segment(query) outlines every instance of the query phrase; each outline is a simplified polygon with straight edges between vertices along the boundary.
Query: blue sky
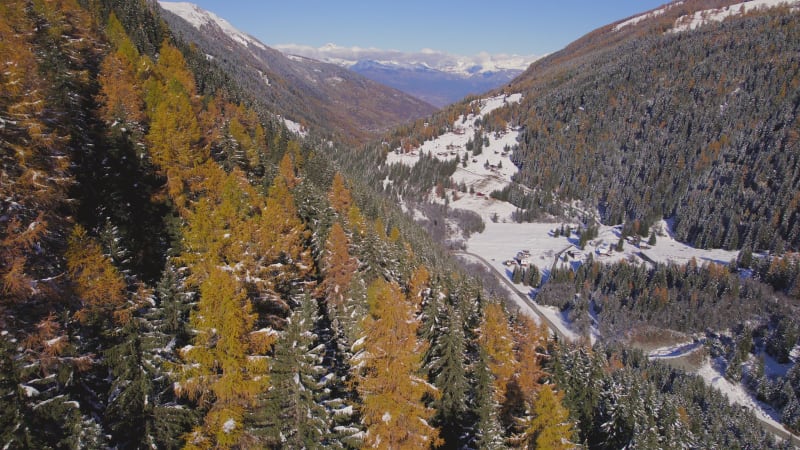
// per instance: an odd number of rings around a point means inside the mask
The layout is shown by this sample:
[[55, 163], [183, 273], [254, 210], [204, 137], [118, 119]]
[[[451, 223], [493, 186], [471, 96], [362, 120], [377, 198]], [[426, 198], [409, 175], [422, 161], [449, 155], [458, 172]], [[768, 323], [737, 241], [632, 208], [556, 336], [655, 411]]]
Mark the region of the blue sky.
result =
[[361, 46], [412, 52], [427, 48], [463, 55], [474, 55], [481, 51], [525, 55], [540, 55], [558, 50], [591, 30], [612, 22], [664, 4], [667, 0], [564, 0], [548, 1], [520, 0], [444, 1], [426, 0], [361, 1], [349, 0], [191, 0], [201, 7], [215, 13], [268, 45], [299, 44], [318, 47], [331, 42], [343, 47]]

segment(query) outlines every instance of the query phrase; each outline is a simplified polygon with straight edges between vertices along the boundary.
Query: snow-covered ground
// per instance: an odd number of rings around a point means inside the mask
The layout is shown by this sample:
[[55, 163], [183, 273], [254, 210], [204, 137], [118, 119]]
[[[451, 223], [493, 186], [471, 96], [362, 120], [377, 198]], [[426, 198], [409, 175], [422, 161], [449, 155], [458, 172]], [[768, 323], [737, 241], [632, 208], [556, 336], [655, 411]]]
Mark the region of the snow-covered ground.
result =
[[[578, 342], [580, 338], [579, 334], [573, 331], [569, 322], [564, 313], [560, 311], [555, 307], [536, 304], [536, 307], [543, 315], [547, 317], [550, 322], [556, 326], [563, 336], [565, 336], [569, 341]], [[593, 334], [590, 338], [590, 343], [594, 345], [595, 337]]]
[[[293, 121], [289, 119], [283, 118], [282, 119], [287, 129], [291, 132], [296, 134], [301, 137], [307, 137], [308, 132], [304, 126], [299, 123]], [[277, 116], [280, 118], [282, 116]]]
[[618, 31], [625, 27], [636, 24], [644, 20], [651, 18], [657, 17], [661, 15], [666, 11], [671, 8], [683, 4], [683, 1], [679, 1], [677, 2], [671, 3], [661, 8], [653, 10], [648, 13], [643, 14], [636, 16], [624, 21], [617, 24], [613, 29], [614, 31]]
[[[608, 247], [615, 247], [619, 241], [621, 233], [621, 226], [600, 226], [598, 237], [590, 241], [582, 251], [576, 247], [580, 238], [574, 233], [569, 236], [553, 237], [553, 230], [561, 227], [561, 223], [515, 223], [510, 221], [510, 214], [514, 207], [506, 203], [491, 199], [471, 199], [467, 202], [451, 202], [451, 206], [475, 211], [483, 216], [487, 226], [484, 232], [472, 235], [467, 244], [468, 251], [479, 254], [491, 262], [499, 269], [504, 269], [510, 277], [514, 269], [503, 266], [503, 262], [513, 258], [521, 249], [530, 251], [530, 262], [546, 272], [554, 264], [569, 264], [576, 268], [590, 253], [595, 261], [611, 263], [623, 260], [642, 262], [649, 258], [656, 262], [685, 264], [694, 258], [698, 265], [711, 262], [726, 264], [737, 257], [738, 252], [718, 249], [698, 249], [675, 240], [671, 236], [665, 222], [661, 224], [666, 233], [662, 236], [657, 236], [656, 244], [646, 249], [637, 247], [625, 241], [622, 253], [613, 249], [609, 255], [602, 255], [597, 252]], [[573, 256], [555, 262], [555, 255], [562, 250], [569, 250]], [[487, 216], [498, 212], [499, 218], [498, 223], [492, 222]], [[641, 253], [647, 258], [642, 260]]]
[[[506, 96], [498, 96], [480, 100], [480, 113], [476, 115], [460, 116], [453, 125], [453, 131], [448, 132], [432, 140], [425, 141], [420, 147], [410, 152], [402, 153], [398, 150], [391, 152], [387, 155], [387, 164], [403, 164], [413, 167], [419, 160], [421, 154], [429, 154], [440, 160], [452, 160], [456, 158], [460, 160], [467, 151], [466, 146], [468, 141], [473, 138], [476, 128], [475, 123], [478, 118], [482, 120], [488, 114], [496, 109], [509, 104], [518, 103], [522, 97], [520, 93]], [[510, 151], [506, 155], [502, 154], [506, 145], [510, 148], [516, 145], [519, 131], [509, 128], [503, 133], [486, 133], [485, 136], [489, 138], [490, 145], [482, 150], [481, 154], [475, 157], [470, 156], [465, 169], [459, 163], [459, 170], [466, 172], [461, 176], [465, 181], [472, 177], [490, 178], [494, 177], [510, 182], [511, 177], [517, 170], [510, 159]], [[498, 165], [502, 162], [502, 168], [490, 169], [483, 167], [487, 161], [491, 164]], [[457, 172], [454, 178], [457, 182], [461, 181]]]
[[704, 344], [700, 341], [687, 341], [685, 342], [681, 342], [665, 347], [658, 348], [648, 353], [649, 360], [662, 360], [680, 358], [685, 356], [701, 348]]
[[796, 6], [800, 0], [752, 0], [735, 4], [716, 9], [699, 11], [689, 15], [682, 16], [676, 20], [674, 27], [669, 31], [674, 32], [679, 32], [691, 30], [704, 25], [710, 22], [719, 22], [736, 15], [742, 15], [747, 12], [751, 12], [755, 10], [771, 8], [782, 5]]
[[238, 30], [226, 20], [209, 11], [204, 10], [196, 5], [188, 2], [174, 2], [158, 1], [159, 5], [164, 9], [182, 18], [199, 30], [205, 25], [216, 25], [232, 39], [247, 47], [251, 45], [261, 48], [266, 51], [266, 47], [258, 40]]
[[708, 385], [717, 389], [722, 393], [734, 404], [740, 405], [748, 408], [761, 420], [779, 429], [783, 429], [783, 426], [779, 423], [778, 414], [769, 406], [753, 398], [740, 383], [732, 383], [724, 377], [719, 367], [721, 362], [717, 360], [706, 360], [702, 367], [698, 370], [697, 374], [705, 380]]

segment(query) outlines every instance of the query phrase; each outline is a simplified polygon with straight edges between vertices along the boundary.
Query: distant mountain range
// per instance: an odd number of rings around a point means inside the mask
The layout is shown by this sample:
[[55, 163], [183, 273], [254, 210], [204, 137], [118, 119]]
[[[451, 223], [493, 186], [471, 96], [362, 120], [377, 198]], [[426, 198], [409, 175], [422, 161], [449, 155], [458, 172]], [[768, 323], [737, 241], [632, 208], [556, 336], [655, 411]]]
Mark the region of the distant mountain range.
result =
[[164, 11], [162, 15], [173, 31], [187, 41], [195, 44], [209, 59], [213, 59], [244, 88], [251, 92], [274, 111], [279, 111], [282, 116], [309, 128], [339, 136], [350, 141], [363, 141], [376, 133], [435, 112], [435, 107], [406, 93], [371, 80], [353, 71], [337, 65], [297, 56], [288, 57], [281, 52], [265, 45], [253, 37], [238, 30], [225, 20], [191, 3], [179, 2], [158, 2]]
[[417, 52], [404, 52], [371, 48], [343, 47], [331, 43], [318, 48], [298, 45], [279, 45], [274, 48], [290, 55], [297, 55], [331, 63], [348, 68], [361, 75], [412, 95], [438, 107], [442, 107], [458, 101], [471, 94], [479, 94], [504, 85], [523, 72], [538, 57], [513, 55], [481, 53], [475, 56], [460, 56], [428, 49]]

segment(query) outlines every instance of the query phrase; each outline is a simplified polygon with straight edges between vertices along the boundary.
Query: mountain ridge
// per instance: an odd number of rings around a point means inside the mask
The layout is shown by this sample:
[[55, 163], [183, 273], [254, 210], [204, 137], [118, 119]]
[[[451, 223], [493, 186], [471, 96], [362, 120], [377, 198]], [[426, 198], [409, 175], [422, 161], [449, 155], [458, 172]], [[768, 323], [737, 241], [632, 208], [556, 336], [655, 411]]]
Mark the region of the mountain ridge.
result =
[[456, 102], [470, 95], [476, 95], [504, 85], [522, 73], [538, 57], [502, 54], [492, 55], [485, 52], [472, 56], [455, 55], [435, 50], [427, 49], [417, 52], [405, 52], [373, 48], [343, 47], [331, 43], [318, 48], [291, 44], [274, 47], [288, 55], [295, 55], [327, 62], [348, 68], [369, 78], [412, 95], [438, 107], [443, 107]]
[[353, 142], [364, 141], [376, 133], [387, 130], [393, 126], [421, 117], [435, 111], [435, 107], [396, 89], [381, 84], [339, 66], [309, 59], [289, 58], [279, 51], [238, 30], [223, 19], [191, 3], [159, 2], [165, 21], [183, 38], [198, 45], [208, 58], [213, 58], [226, 70], [238, 79], [240, 84], [292, 121], [319, 132], [341, 135], [344, 139]]

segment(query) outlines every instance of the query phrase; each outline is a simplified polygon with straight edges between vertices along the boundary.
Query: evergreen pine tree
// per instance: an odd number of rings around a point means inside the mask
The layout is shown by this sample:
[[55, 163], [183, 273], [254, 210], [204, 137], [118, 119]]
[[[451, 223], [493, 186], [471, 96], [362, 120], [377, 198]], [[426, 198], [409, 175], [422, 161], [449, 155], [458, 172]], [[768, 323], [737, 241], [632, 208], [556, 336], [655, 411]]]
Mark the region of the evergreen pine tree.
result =
[[304, 296], [299, 306], [290, 316], [287, 326], [276, 343], [270, 369], [271, 387], [264, 397], [263, 407], [257, 409], [252, 418], [257, 434], [263, 435], [264, 443], [270, 447], [303, 448], [321, 448], [326, 446], [327, 436], [330, 421], [327, 410], [322, 406], [325, 394], [325, 369], [322, 365], [324, 348], [315, 333], [315, 328], [319, 320], [316, 301], [309, 296]]
[[127, 323], [121, 331], [120, 342], [105, 352], [106, 361], [112, 378], [111, 387], [106, 410], [106, 418], [116, 446], [121, 449], [136, 448], [145, 448], [156, 442], [153, 436], [153, 389], [152, 380], [159, 376], [155, 373], [156, 367], [145, 362], [145, 352], [143, 348], [141, 334], [144, 330], [139, 318], [135, 318]]
[[504, 442], [503, 431], [498, 416], [499, 405], [495, 400], [496, 396], [493, 377], [487, 363], [488, 356], [484, 350], [480, 349], [478, 359], [475, 364], [475, 395], [471, 406], [476, 418], [473, 433], [474, 447], [482, 449], [500, 450], [507, 448]]
[[514, 284], [518, 284], [522, 282], [523, 276], [523, 271], [520, 266], [515, 264], [514, 267], [512, 274], [512, 281]]
[[462, 316], [459, 310], [449, 304], [440, 310], [442, 314], [437, 317], [434, 333], [436, 337], [433, 341], [429, 352], [431, 356], [427, 369], [433, 383], [442, 395], [432, 404], [436, 410], [433, 423], [442, 431], [442, 437], [446, 445], [452, 448], [464, 445], [458, 441], [463, 438], [465, 425], [464, 420], [468, 409], [467, 400], [467, 394], [470, 388], [465, 366], [465, 339]]
[[539, 270], [536, 265], [531, 264], [526, 271], [527, 285], [534, 288], [538, 287], [541, 280], [541, 275]]

